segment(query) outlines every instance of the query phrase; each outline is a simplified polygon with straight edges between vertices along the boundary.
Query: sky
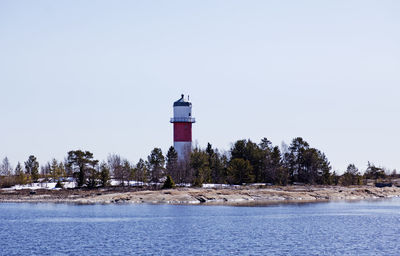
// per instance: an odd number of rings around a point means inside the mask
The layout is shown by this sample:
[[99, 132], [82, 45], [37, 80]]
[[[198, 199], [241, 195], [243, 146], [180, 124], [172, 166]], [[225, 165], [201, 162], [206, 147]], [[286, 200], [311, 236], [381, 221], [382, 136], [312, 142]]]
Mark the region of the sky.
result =
[[165, 153], [172, 144], [172, 104], [183, 93], [190, 96], [196, 121], [193, 127], [194, 144], [205, 147], [209, 141], [214, 147], [228, 151], [235, 140], [250, 139], [257, 143], [265, 136], [276, 145], [289, 144], [294, 137], [303, 137], [311, 146], [322, 150], [327, 156], [334, 170], [341, 174], [349, 163], [354, 163], [362, 172], [369, 162], [390, 169], [400, 169], [399, 147], [400, 143], [399, 97], [400, 93], [400, 2], [387, 0], [313, 1], [236, 1], [232, 0], [208, 1], [87, 1], [69, 0], [27, 1], [0, 0], [0, 158], [8, 157], [14, 166], [18, 161], [23, 162], [33, 153], [42, 164], [54, 158], [62, 160], [70, 150], [80, 149], [92, 151], [96, 159], [105, 160], [110, 153], [116, 153], [134, 162], [146, 157], [154, 147], [160, 147]]

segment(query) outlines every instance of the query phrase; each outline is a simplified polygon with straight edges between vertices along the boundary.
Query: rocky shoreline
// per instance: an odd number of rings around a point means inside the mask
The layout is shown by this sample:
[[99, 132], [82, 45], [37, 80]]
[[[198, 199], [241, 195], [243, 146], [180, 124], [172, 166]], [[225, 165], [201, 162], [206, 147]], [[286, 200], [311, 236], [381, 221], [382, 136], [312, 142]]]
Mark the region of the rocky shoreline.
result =
[[275, 187], [261, 188], [242, 187], [236, 188], [210, 189], [202, 188], [180, 188], [165, 190], [117, 190], [113, 189], [81, 190], [77, 189], [69, 190], [39, 190], [32, 192], [29, 190], [4, 190], [0, 192], [0, 202], [47, 203], [101, 204], [120, 203], [128, 203], [139, 204], [143, 203], [152, 204], [205, 205], [261, 205], [291, 203], [354, 200], [361, 200], [400, 197], [400, 188], [396, 187], [390, 187], [378, 188], [370, 186], [355, 186], [351, 187], [331, 186], [273, 186]]

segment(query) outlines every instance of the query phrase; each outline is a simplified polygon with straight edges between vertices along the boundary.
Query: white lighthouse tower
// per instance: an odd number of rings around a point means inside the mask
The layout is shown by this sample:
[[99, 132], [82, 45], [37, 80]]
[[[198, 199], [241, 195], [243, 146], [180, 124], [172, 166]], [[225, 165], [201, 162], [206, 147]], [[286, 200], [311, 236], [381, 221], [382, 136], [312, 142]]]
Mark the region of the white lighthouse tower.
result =
[[187, 160], [190, 154], [192, 147], [192, 123], [195, 123], [195, 118], [192, 117], [192, 104], [184, 99], [184, 95], [182, 94], [180, 99], [174, 102], [173, 107], [174, 117], [169, 121], [173, 123], [174, 143], [174, 147], [177, 152], [178, 156], [178, 161], [183, 161]]

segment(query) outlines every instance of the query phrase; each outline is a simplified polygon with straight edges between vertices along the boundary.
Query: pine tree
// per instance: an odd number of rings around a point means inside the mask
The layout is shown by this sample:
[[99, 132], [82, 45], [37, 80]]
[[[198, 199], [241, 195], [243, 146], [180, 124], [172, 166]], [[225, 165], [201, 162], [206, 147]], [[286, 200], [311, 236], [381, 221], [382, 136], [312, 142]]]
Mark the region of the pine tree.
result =
[[93, 163], [87, 170], [87, 179], [86, 184], [88, 188], [96, 188], [98, 184], [99, 173], [96, 169], [97, 166], [95, 165], [98, 163]]
[[169, 175], [175, 180], [180, 180], [178, 166], [178, 155], [175, 149], [171, 146], [168, 151], [166, 157], [166, 167], [167, 175]]
[[147, 182], [148, 169], [147, 168], [148, 165], [141, 157], [136, 165], [136, 172], [137, 180], [138, 180], [142, 182]]
[[110, 185], [110, 173], [109, 168], [105, 162], [103, 162], [100, 166], [100, 171], [99, 175], [100, 185], [101, 187], [105, 187]]
[[26, 174], [30, 176], [31, 183], [32, 182], [37, 182], [39, 178], [39, 164], [35, 156], [33, 155], [31, 155], [25, 163], [25, 166]]
[[254, 182], [253, 168], [249, 161], [241, 158], [236, 158], [232, 160], [231, 161], [228, 170], [228, 182], [231, 184], [238, 184], [240, 185], [244, 183], [250, 183]]
[[150, 169], [151, 175], [151, 181], [154, 182], [159, 182], [159, 181], [163, 174], [165, 159], [160, 148], [154, 148], [151, 152], [151, 153], [148, 157], [148, 161]]
[[192, 170], [193, 176], [194, 174], [194, 179], [191, 183], [195, 186], [200, 186], [204, 183], [206, 183], [210, 182], [211, 171], [209, 166], [208, 155], [207, 153], [198, 148], [195, 148], [191, 154], [190, 161], [190, 166]]
[[88, 171], [89, 170], [98, 163], [98, 160], [94, 160], [93, 158], [93, 154], [91, 152], [87, 151], [75, 150], [76, 151], [72, 151], [68, 152], [67, 164], [73, 171], [75, 175], [76, 173], [78, 177], [77, 181], [77, 185], [78, 187], [82, 187], [86, 182]]

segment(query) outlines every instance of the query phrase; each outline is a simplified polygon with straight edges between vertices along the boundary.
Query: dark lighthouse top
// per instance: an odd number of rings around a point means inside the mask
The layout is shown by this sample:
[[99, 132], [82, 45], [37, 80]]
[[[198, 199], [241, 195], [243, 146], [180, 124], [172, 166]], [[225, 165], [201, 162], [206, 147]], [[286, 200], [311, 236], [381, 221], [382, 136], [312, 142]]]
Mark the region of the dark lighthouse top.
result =
[[182, 94], [180, 99], [174, 102], [173, 106], [175, 107], [176, 106], [191, 106], [192, 104], [184, 99], [184, 95]]

